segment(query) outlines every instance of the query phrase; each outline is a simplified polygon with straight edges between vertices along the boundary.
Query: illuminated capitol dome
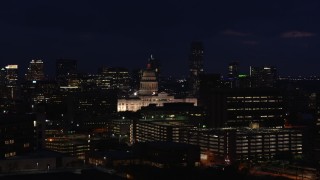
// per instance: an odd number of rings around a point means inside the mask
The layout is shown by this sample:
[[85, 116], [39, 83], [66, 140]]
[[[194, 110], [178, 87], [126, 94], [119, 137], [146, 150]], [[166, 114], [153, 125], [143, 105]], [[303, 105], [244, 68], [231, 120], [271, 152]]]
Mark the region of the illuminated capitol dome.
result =
[[150, 64], [148, 64], [146, 69], [143, 71], [142, 76], [140, 82], [140, 84], [139, 95], [144, 96], [156, 95], [158, 92], [158, 83], [156, 75], [156, 72], [152, 69], [151, 68]]
[[142, 76], [140, 80], [140, 85], [139, 89], [138, 94], [129, 98], [119, 99], [118, 98], [117, 110], [118, 112], [123, 111], [133, 111], [133, 112], [137, 111], [141, 109], [141, 107], [148, 106], [150, 105], [148, 104], [154, 104], [157, 106], [163, 106], [164, 103], [169, 103], [184, 102], [193, 103], [195, 107], [196, 105], [197, 107], [197, 99], [193, 98], [175, 99], [173, 95], [169, 95], [165, 92], [158, 92], [158, 81], [156, 73], [157, 72], [153, 69], [152, 69], [150, 64], [148, 64], [146, 69], [143, 71]]

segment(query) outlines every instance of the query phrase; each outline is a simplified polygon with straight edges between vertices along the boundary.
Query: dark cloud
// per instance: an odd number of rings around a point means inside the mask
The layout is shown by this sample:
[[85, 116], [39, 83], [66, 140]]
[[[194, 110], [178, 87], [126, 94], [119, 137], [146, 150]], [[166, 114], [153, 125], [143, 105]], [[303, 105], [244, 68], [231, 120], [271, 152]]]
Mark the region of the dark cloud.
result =
[[247, 36], [252, 35], [250, 33], [246, 33], [233, 30], [229, 29], [224, 31], [221, 33], [225, 35], [236, 36]]
[[289, 31], [287, 32], [286, 32], [282, 34], [281, 35], [282, 38], [301, 38], [312, 37], [316, 36], [316, 34], [311, 32], [295, 31]]

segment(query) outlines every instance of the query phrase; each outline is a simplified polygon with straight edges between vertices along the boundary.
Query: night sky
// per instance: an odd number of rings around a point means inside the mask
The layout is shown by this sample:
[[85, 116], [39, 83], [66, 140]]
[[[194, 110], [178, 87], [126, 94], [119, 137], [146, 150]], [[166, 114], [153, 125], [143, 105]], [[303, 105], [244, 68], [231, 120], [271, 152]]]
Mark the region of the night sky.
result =
[[99, 66], [113, 67], [118, 66], [126, 67], [130, 69], [146, 67], [148, 57], [152, 54], [159, 60], [164, 74], [179, 76], [186, 75], [188, 71], [188, 58], [190, 43], [194, 40], [203, 41], [205, 49], [204, 63], [206, 72], [226, 74], [228, 62], [238, 61], [242, 72], [247, 73], [250, 66], [275, 65], [280, 75], [320, 75], [320, 9], [320, 1], [298, 0], [285, 1], [281, 0], [210, 0], [206, 1], [194, 0], [163, 0], [159, 1], [145, 0], [106, 0], [102, 1], [98, 0], [9, 0], [0, 2], [0, 66], [2, 67], [8, 64], [19, 64], [23, 73], [31, 59], [42, 59], [46, 64], [46, 73], [53, 74], [55, 60], [59, 58], [78, 59], [79, 70], [86, 72], [96, 72]]

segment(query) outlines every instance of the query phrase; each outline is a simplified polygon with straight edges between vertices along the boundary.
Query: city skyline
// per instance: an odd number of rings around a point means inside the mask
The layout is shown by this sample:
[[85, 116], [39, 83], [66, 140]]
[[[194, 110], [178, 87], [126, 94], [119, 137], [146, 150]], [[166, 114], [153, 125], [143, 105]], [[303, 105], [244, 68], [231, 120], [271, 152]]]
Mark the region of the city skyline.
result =
[[11, 0], [0, 3], [0, 163], [0, 178], [28, 177], [32, 179], [57, 178], [87, 178], [155, 180], [176, 178], [185, 179], [320, 179], [320, 65], [320, 36], [320, 1], [293, 0], [289, 2], [273, 0], [263, 1], [252, 0], [196, 1], [187, 0], [183, 1], [168, 0], [156, 1], [111, 1], [59, 0], [51, 1], [31, 0], [27, 1]]
[[319, 53], [319, 36], [320, 27], [318, 23], [320, 14], [317, 10], [320, 3], [312, 1], [294, 1], [290, 3], [274, 1], [262, 2], [249, 1], [241, 2], [231, 0], [222, 2], [203, 1], [199, 2], [186, 1], [182, 3], [171, 1], [152, 2], [144, 1], [134, 2], [128, 1], [116, 2], [56, 1], [52, 2], [30, 1], [18, 1], [2, 2], [0, 10], [2, 14], [0, 21], [3, 27], [0, 31], [1, 67], [11, 64], [18, 64], [20, 71], [25, 71], [31, 59], [42, 59], [45, 64], [45, 73], [53, 75], [55, 60], [62, 58], [78, 60], [79, 71], [94, 73], [101, 66], [111, 67], [144, 68], [151, 53], [160, 61], [163, 75], [188, 76], [188, 60], [191, 41], [202, 41], [204, 45], [204, 72], [226, 74], [229, 63], [235, 61], [239, 62], [240, 72], [249, 73], [249, 66], [276, 66], [280, 75], [317, 75]]

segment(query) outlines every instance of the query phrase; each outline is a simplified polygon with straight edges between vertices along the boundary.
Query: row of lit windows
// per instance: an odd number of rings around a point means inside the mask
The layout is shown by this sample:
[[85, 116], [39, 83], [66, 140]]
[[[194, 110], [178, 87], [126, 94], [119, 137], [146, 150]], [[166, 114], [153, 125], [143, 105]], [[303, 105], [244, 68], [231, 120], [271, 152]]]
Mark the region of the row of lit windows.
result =
[[30, 147], [30, 143], [24, 143], [23, 147], [24, 145], [24, 148]]
[[16, 155], [16, 152], [8, 152], [10, 153], [5, 153], [5, 156], [6, 158], [11, 157]]
[[232, 97], [227, 97], [227, 99], [260, 99], [275, 98], [282, 99], [282, 96], [230, 96]]
[[102, 124], [106, 124], [106, 122], [87, 122], [89, 123], [84, 123], [85, 125], [89, 125]]
[[84, 151], [89, 150], [89, 146], [80, 147], [74, 148], [70, 147], [72, 148], [68, 147], [64, 147], [50, 146], [46, 146], [46, 148], [59, 151], [67, 152], [71, 152]]
[[282, 110], [282, 107], [274, 108], [275, 107], [270, 107], [268, 108], [229, 108], [226, 110], [231, 111], [236, 111], [251, 110], [255, 110], [253, 111], [258, 110]]
[[235, 118], [252, 118], [252, 116], [238, 116]]
[[252, 103], [250, 102], [259, 103], [269, 103], [267, 102], [271, 103], [278, 102], [282, 102], [282, 100], [240, 100], [242, 101], [236, 100], [230, 100], [226, 102], [229, 103]]
[[14, 143], [14, 139], [9, 139], [11, 140], [5, 140], [5, 144], [8, 145], [9, 144], [13, 144]]
[[[288, 138], [278, 138], [278, 141], [277, 141], [274, 139], [263, 139], [264, 144], [275, 144], [276, 142], [281, 143], [287, 143], [291, 142], [288, 140], [291, 140]], [[256, 144], [260, 143], [261, 145], [262, 139], [251, 139], [250, 144], [253, 145], [251, 144]], [[246, 141], [244, 140], [237, 140], [237, 142], [236, 140], [237, 144], [248, 144], [246, 143], [250, 141], [247, 140]], [[299, 141], [298, 139], [298, 141], [294, 141], [294, 142], [300, 142]], [[292, 140], [290, 141], [293, 142]]]

